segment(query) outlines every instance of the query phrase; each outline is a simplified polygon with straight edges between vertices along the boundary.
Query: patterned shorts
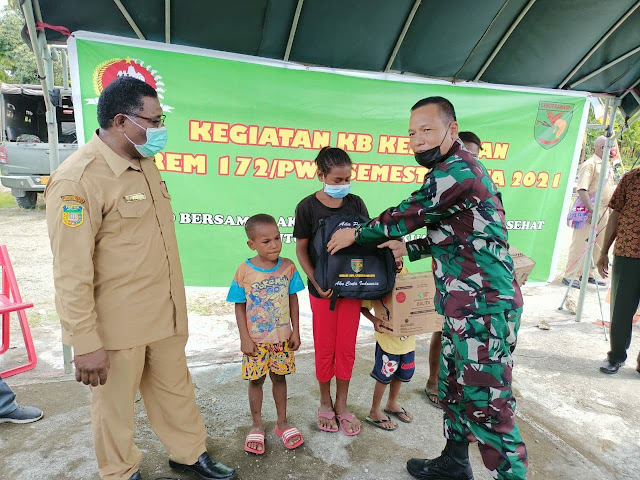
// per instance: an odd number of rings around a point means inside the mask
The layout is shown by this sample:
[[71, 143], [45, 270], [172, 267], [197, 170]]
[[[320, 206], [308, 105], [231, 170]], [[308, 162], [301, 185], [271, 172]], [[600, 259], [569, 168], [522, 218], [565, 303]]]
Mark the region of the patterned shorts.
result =
[[274, 343], [256, 344], [258, 354], [254, 356], [243, 355], [242, 368], [242, 378], [249, 380], [257, 380], [263, 377], [270, 371], [278, 375], [286, 375], [295, 372], [294, 352], [289, 349], [288, 342], [286, 341], [279, 343]]
[[384, 351], [380, 345], [376, 342], [375, 357], [375, 363], [371, 375], [377, 381], [384, 384], [389, 384], [394, 377], [405, 383], [410, 381], [414, 374], [415, 370], [415, 350], [404, 354], [390, 354]]

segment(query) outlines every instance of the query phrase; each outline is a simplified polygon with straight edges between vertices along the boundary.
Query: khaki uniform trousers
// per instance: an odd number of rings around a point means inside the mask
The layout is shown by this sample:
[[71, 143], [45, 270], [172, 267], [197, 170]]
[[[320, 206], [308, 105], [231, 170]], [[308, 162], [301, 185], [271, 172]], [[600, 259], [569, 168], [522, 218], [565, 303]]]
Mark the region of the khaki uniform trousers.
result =
[[[586, 227], [582, 229], [574, 229], [567, 266], [564, 277], [570, 280], [573, 276], [577, 268], [578, 270], [575, 280], [579, 280], [582, 274], [584, 267], [584, 262], [586, 255], [585, 251], [588, 246], [588, 239], [591, 228], [591, 217]], [[602, 217], [597, 227], [597, 231], [600, 232], [597, 236], [593, 251], [593, 260], [596, 265], [603, 246], [606, 226], [609, 218], [609, 211], [607, 206], [602, 206], [599, 215]], [[592, 265], [589, 276], [591, 278], [595, 278], [596, 271]]]
[[187, 335], [176, 335], [146, 345], [129, 349], [108, 351], [110, 368], [105, 386], [91, 387], [92, 395], [91, 414], [94, 446], [101, 478], [105, 480], [127, 480], [138, 471], [142, 454], [133, 442], [135, 425], [134, 418], [134, 404], [137, 391], [141, 393], [151, 427], [167, 450], [171, 460], [188, 465], [195, 463], [201, 454], [205, 452], [206, 429], [196, 403], [193, 383], [187, 366], [185, 352]]

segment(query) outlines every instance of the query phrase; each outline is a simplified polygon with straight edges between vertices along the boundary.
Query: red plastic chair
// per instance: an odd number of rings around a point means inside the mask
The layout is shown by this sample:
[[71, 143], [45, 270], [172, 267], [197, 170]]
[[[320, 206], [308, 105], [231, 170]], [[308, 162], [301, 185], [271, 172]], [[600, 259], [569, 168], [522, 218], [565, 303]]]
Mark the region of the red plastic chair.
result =
[[9, 349], [10, 333], [10, 313], [15, 311], [18, 315], [26, 348], [28, 357], [28, 363], [24, 365], [0, 372], [0, 377], [5, 378], [35, 368], [37, 361], [35, 350], [25, 310], [29, 308], [33, 307], [33, 303], [23, 302], [18, 287], [11, 262], [5, 245], [0, 245], [0, 268], [2, 271], [2, 290], [0, 294], [0, 313], [2, 316], [2, 340], [0, 346], [0, 354], [4, 353]]

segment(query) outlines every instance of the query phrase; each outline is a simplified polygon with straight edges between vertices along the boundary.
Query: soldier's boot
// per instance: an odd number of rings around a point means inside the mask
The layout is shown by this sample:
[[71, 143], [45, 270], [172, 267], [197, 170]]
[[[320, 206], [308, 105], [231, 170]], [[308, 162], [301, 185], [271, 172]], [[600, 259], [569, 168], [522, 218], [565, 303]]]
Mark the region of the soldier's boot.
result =
[[440, 456], [434, 459], [418, 459], [412, 458], [407, 463], [407, 470], [413, 477], [422, 480], [473, 480], [473, 475], [471, 466], [468, 456], [468, 442], [457, 442], [448, 440], [446, 445]]

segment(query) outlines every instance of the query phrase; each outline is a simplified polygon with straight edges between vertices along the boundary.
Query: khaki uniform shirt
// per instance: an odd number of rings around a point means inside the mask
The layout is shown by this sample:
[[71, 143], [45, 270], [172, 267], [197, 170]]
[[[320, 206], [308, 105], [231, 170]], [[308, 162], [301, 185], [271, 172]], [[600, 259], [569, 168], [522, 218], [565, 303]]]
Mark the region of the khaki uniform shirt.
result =
[[[595, 196], [598, 188], [602, 163], [602, 159], [595, 154], [584, 162], [579, 169], [576, 190], [586, 190], [590, 196]], [[601, 204], [602, 208], [607, 206], [613, 194], [615, 187], [613, 176], [610, 165], [608, 174], [602, 194]]]
[[53, 256], [53, 269], [56, 294], [56, 306], [63, 328], [63, 342], [73, 346], [76, 354], [90, 353], [103, 347], [108, 350], [118, 350], [136, 347], [180, 333], [187, 334], [187, 318], [184, 286], [175, 233], [169, 193], [152, 158], [141, 159], [139, 168], [110, 149], [96, 133], [93, 139], [62, 163], [52, 175], [45, 191], [47, 221]]

